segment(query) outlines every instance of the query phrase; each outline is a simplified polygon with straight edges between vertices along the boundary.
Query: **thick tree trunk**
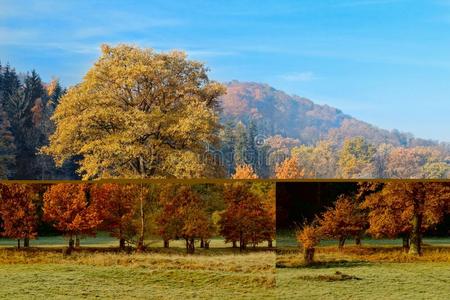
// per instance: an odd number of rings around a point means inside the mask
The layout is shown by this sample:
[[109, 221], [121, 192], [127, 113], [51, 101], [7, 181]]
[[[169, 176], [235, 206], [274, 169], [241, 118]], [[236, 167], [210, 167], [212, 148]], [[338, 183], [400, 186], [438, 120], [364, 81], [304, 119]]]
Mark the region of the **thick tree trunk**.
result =
[[246, 249], [246, 243], [243, 237], [243, 233], [241, 230], [239, 240], [239, 247], [241, 252]]
[[309, 265], [310, 264], [314, 262], [314, 258], [315, 248], [306, 248], [308, 249], [304, 249], [304, 260], [305, 264]]
[[169, 248], [169, 240], [164, 240], [164, 248]]
[[17, 249], [20, 249], [21, 245], [20, 239], [18, 239], [17, 242]]
[[409, 235], [406, 235], [402, 236], [402, 243], [403, 251], [407, 253], [409, 250], [410, 246]]
[[30, 242], [29, 238], [24, 238], [24, 248], [29, 248], [30, 243], [28, 242]]
[[268, 248], [273, 248], [273, 242], [270, 238], [268, 241]]
[[119, 241], [119, 248], [120, 250], [124, 250], [126, 245], [126, 242], [124, 238], [120, 238]]
[[347, 238], [342, 237], [340, 238], [339, 239], [338, 249], [341, 250], [343, 249], [346, 239]]
[[204, 243], [204, 249], [209, 249], [210, 247], [210, 240], [205, 240]]
[[355, 245], [360, 246], [361, 246], [361, 237], [360, 236], [356, 236], [355, 239]]
[[416, 203], [415, 202], [414, 209], [412, 223], [412, 230], [410, 238], [410, 243], [409, 254], [414, 255], [422, 255], [421, 242], [421, 237], [422, 217], [423, 219], [422, 213], [420, 213], [418, 204]]
[[200, 248], [204, 248], [204, 241], [202, 237], [200, 240]]
[[237, 241], [232, 241], [232, 248], [237, 248]]

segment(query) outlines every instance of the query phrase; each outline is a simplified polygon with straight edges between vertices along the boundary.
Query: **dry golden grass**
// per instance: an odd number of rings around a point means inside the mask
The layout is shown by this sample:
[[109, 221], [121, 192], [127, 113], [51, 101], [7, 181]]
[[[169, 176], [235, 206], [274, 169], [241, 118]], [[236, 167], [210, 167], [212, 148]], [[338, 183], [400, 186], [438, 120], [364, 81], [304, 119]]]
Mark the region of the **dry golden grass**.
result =
[[[442, 246], [424, 247], [423, 256], [413, 256], [405, 253], [401, 247], [363, 246], [345, 246], [343, 250], [339, 251], [336, 247], [332, 246], [316, 247], [315, 260], [317, 264], [331, 264], [349, 262], [383, 262], [400, 263], [423, 262], [450, 262], [450, 247]], [[304, 264], [300, 250], [283, 250], [279, 249], [277, 257], [277, 267], [296, 267]]]
[[0, 264], [81, 264], [93, 266], [125, 266], [135, 268], [141, 268], [143, 267], [157, 270], [166, 269], [164, 270], [176, 269], [205, 270], [253, 273], [264, 272], [274, 272], [275, 253], [271, 252], [264, 252], [241, 254], [231, 254], [219, 253], [216, 255], [190, 255], [158, 253], [135, 253], [131, 254], [117, 253], [85, 252], [87, 251], [75, 252], [69, 256], [65, 256], [55, 251], [20, 251], [4, 249], [0, 251]]

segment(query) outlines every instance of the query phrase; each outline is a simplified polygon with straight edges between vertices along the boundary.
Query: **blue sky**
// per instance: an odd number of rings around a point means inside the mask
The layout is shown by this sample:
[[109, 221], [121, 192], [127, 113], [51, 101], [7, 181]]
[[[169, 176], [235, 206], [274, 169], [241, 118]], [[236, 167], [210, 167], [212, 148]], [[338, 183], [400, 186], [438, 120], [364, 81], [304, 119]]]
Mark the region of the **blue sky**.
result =
[[419, 137], [450, 141], [450, 1], [438, 0], [410, 1], [406, 0], [276, 1], [88, 1], [38, 1], [0, 0], [0, 59], [2, 63], [8, 62], [20, 71], [36, 69], [46, 81], [57, 75], [66, 86], [78, 83], [99, 55], [99, 45], [103, 43], [130, 43], [163, 51], [175, 48], [186, 50], [191, 58], [205, 62], [211, 68], [210, 77], [220, 81], [234, 80], [264, 82], [289, 93], [307, 97], [318, 103], [334, 106], [353, 116], [386, 129], [397, 129], [410, 132]]

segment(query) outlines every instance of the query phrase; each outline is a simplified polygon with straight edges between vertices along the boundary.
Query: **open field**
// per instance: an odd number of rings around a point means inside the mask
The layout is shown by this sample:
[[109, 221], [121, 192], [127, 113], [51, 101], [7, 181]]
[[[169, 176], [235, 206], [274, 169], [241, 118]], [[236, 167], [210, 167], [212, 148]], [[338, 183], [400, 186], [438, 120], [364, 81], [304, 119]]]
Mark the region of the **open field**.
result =
[[278, 299], [447, 299], [450, 292], [450, 262], [384, 263], [360, 262], [347, 262], [338, 264], [330, 264], [314, 267], [285, 268], [277, 269], [277, 293]]
[[357, 247], [350, 239], [342, 251], [337, 251], [337, 241], [326, 241], [316, 248], [315, 259], [316, 263], [310, 266], [304, 266], [303, 257], [292, 233], [284, 232], [277, 236], [278, 245], [277, 254], [277, 293], [278, 299], [419, 299], [446, 299], [450, 293], [450, 238], [432, 238], [424, 239], [424, 255], [420, 257], [412, 257], [401, 250], [401, 240], [363, 240], [363, 246]]
[[190, 255], [171, 253], [150, 253], [138, 254], [104, 253], [88, 251], [75, 252], [70, 256], [63, 257], [60, 252], [43, 250], [17, 251], [10, 249], [2, 249], [0, 253], [0, 298], [42, 298], [46, 297], [75, 298], [92, 297], [129, 299], [134, 298], [185, 299], [196, 298], [219, 299], [233, 298], [248, 299], [275, 298], [275, 253], [266, 251], [241, 254], [225, 250], [214, 249]]

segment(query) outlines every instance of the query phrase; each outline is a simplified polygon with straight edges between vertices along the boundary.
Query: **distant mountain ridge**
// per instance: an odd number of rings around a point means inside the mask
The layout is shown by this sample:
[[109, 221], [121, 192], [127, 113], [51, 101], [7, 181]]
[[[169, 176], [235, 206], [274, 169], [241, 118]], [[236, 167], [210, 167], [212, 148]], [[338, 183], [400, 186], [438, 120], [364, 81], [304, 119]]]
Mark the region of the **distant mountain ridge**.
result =
[[341, 144], [345, 138], [363, 136], [368, 142], [378, 145], [383, 143], [406, 147], [419, 146], [434, 146], [440, 144], [436, 141], [416, 138], [412, 134], [400, 132], [396, 130], [391, 131], [379, 128], [368, 123], [358, 120], [336, 108], [326, 105], [319, 105], [306, 98], [294, 95], [289, 95], [268, 85], [254, 82], [242, 82], [234, 80], [225, 84], [227, 88], [227, 94], [221, 97], [222, 117], [225, 122], [231, 120], [246, 123], [251, 119], [258, 122], [267, 135], [280, 135], [285, 137], [298, 139], [303, 144], [313, 144], [319, 140], [330, 138]]

